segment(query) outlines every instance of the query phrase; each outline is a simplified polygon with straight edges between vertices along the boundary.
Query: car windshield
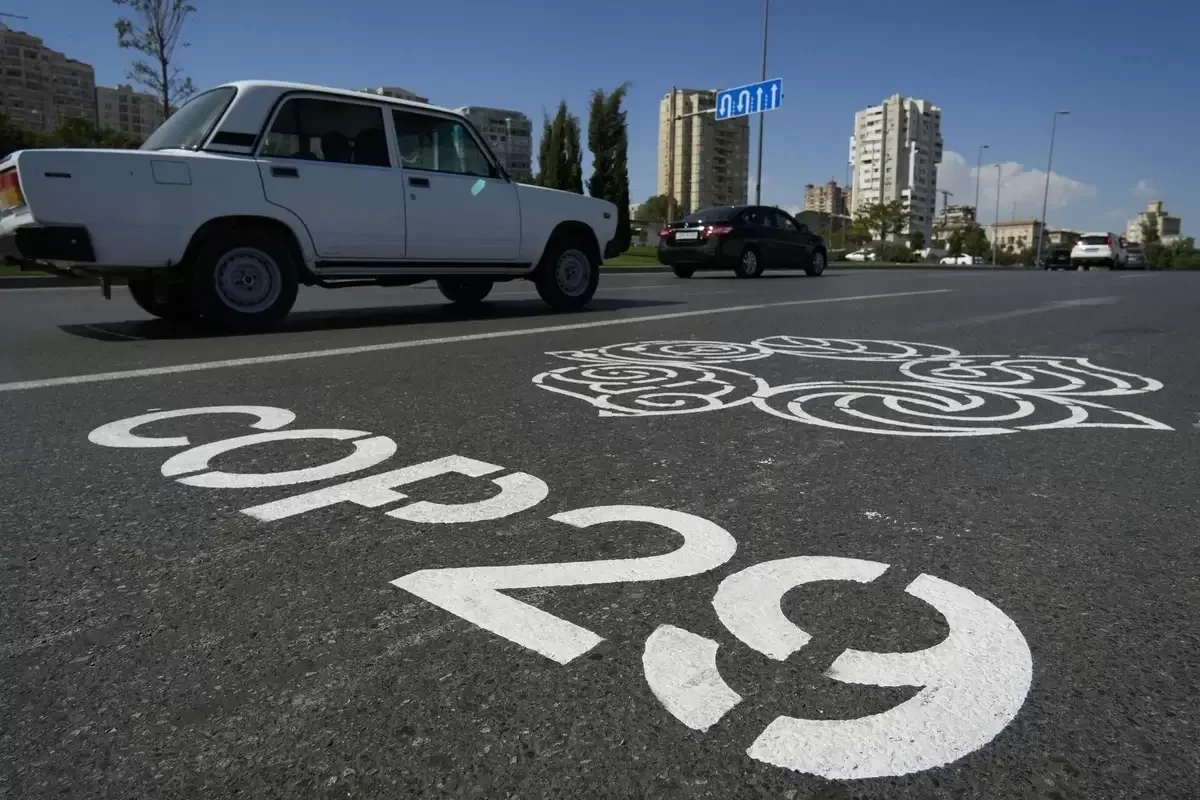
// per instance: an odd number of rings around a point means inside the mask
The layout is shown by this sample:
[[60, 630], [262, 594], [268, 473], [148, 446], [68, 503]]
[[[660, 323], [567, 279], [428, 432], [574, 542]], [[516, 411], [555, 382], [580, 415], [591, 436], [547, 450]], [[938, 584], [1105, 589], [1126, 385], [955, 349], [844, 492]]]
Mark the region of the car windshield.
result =
[[220, 87], [196, 96], [168, 118], [141, 146], [141, 150], [194, 149], [201, 144], [230, 103], [236, 93], [235, 87]]
[[1090, 236], [1084, 236], [1079, 240], [1081, 244], [1090, 245], [1108, 245], [1108, 237], [1103, 235], [1092, 235]]
[[733, 218], [736, 214], [738, 207], [734, 206], [718, 206], [698, 210], [683, 217], [679, 222], [693, 224], [708, 222], [718, 222], [727, 221]]

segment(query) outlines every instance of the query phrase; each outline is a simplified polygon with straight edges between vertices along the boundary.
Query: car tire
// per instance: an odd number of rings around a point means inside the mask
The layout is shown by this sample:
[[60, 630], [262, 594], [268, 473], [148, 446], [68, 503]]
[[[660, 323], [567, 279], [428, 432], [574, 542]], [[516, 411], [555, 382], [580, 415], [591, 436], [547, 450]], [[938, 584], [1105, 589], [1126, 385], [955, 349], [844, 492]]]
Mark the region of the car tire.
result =
[[696, 271], [694, 267], [684, 266], [673, 266], [672, 271], [677, 278], [691, 278]]
[[436, 281], [439, 290], [445, 298], [455, 304], [467, 306], [480, 304], [488, 296], [494, 285], [494, 281], [487, 278], [465, 277], [463, 278], [441, 278]]
[[143, 310], [152, 315], [168, 321], [188, 321], [194, 319], [195, 315], [186, 295], [180, 288], [174, 285], [169, 285], [167, 302], [161, 303], [156, 299], [153, 280], [145, 277], [130, 277], [127, 282], [127, 287], [136, 304]]
[[805, 267], [806, 276], [815, 277], [822, 275], [827, 265], [827, 256], [824, 250], [819, 249], [813, 252], [809, 265]]
[[221, 328], [240, 331], [266, 328], [282, 320], [295, 304], [299, 285], [299, 264], [292, 247], [275, 233], [258, 228], [249, 227], [223, 230], [208, 237], [197, 249], [190, 273], [190, 296], [194, 310], [208, 322]]
[[761, 258], [759, 252], [752, 246], [744, 249], [739, 257], [737, 265], [735, 268], [735, 274], [741, 278], [756, 278], [761, 276], [763, 272], [763, 267]]
[[576, 311], [588, 304], [599, 284], [600, 261], [595, 248], [580, 235], [560, 234], [552, 238], [545, 251], [534, 276], [535, 286], [542, 300], [556, 311]]

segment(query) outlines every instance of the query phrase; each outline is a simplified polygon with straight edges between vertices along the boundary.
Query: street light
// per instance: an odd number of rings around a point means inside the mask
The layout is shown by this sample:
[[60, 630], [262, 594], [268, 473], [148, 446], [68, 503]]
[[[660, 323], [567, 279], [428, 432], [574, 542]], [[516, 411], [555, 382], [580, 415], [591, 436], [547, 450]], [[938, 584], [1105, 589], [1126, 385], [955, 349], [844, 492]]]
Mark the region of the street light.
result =
[[997, 266], [997, 251], [998, 235], [1001, 181], [1001, 166], [998, 162], [996, 166], [997, 170], [996, 204], [995, 221], [993, 232], [993, 256], [992, 265]]
[[977, 168], [975, 178], [975, 204], [974, 208], [978, 220], [979, 215], [979, 195], [981, 174], [982, 156], [983, 149], [989, 149], [989, 145], [984, 144], [979, 146], [977, 161]]
[[[759, 113], [759, 124], [756, 166], [756, 205], [761, 205], [762, 167], [763, 155], [763, 143], [765, 119], [765, 114]], [[767, 79], [767, 52], [769, 21], [769, 0], [764, 0], [764, 16], [763, 39], [761, 79], [764, 83]]]
[[1057, 110], [1052, 116], [1052, 128], [1048, 161], [1045, 183], [1041, 219], [1041, 229], [1036, 250], [1035, 265], [1039, 264], [1041, 259], [1042, 241], [1046, 234], [1046, 217], [1049, 186], [1057, 121], [1058, 116], [1070, 115], [1070, 110]]

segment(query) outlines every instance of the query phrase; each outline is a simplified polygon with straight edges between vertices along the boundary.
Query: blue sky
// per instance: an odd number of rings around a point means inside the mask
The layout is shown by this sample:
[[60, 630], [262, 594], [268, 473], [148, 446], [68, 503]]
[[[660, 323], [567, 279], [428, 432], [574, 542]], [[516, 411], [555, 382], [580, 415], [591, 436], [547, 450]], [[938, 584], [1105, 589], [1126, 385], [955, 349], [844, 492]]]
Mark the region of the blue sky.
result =
[[[1125, 220], [1154, 198], [1184, 218], [1184, 233], [1200, 233], [1200, 6], [1192, 0], [1164, 0], [1142, 10], [1114, 0], [1011, 0], [1004, 4], [866, 0], [848, 3], [773, 0], [767, 72], [784, 79], [786, 103], [767, 117], [763, 200], [786, 207], [801, 204], [804, 184], [843, 177], [854, 112], [895, 92], [929, 99], [942, 108], [946, 156], [938, 183], [956, 193], [952, 202], [973, 201], [977, 146], [986, 143], [980, 206], [987, 221], [995, 214], [996, 163], [1000, 162], [1000, 217], [1038, 216], [1052, 111], [1060, 107], [1073, 111], [1059, 126], [1052, 180], [1049, 224], [1122, 231]], [[590, 89], [629, 82], [630, 192], [635, 203], [655, 192], [657, 102], [671, 85], [717, 88], [754, 81], [761, 70], [761, 0], [604, 0], [417, 1], [407, 0], [193, 0], [199, 9], [190, 22], [179, 62], [201, 87], [233, 79], [264, 77], [350, 87], [400, 84], [447, 106], [488, 105], [522, 110], [536, 120], [562, 98], [584, 117]], [[116, 47], [112, 23], [123, 9], [103, 0], [6, 0], [0, 10], [30, 18], [3, 22], [42, 37], [51, 46], [94, 65], [100, 84], [122, 82], [131, 54]], [[1143, 33], [1121, 34], [1124, 25], [1144, 27]]]

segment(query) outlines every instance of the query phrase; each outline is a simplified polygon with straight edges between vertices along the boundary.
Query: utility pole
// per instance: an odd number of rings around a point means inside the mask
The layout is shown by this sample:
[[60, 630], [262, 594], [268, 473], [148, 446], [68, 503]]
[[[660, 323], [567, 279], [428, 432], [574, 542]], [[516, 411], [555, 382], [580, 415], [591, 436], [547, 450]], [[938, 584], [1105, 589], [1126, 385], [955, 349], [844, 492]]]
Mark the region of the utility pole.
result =
[[997, 178], [996, 201], [995, 223], [993, 233], [993, 256], [992, 265], [997, 266], [997, 253], [998, 237], [1000, 200], [1001, 178], [1001, 165], [997, 162]]
[[506, 138], [505, 157], [505, 170], [509, 173], [509, 177], [512, 177], [511, 157], [512, 151], [512, 121], [511, 117], [505, 117]]
[[982, 158], [982, 151], [989, 148], [988, 144], [984, 144], [979, 146], [977, 161], [977, 168], [975, 176], [975, 204], [974, 208], [977, 221], [981, 216], [979, 212], [979, 194], [981, 178]]
[[[758, 144], [757, 148], [756, 181], [755, 204], [761, 205], [762, 171], [764, 130], [766, 114], [759, 113]], [[764, 83], [767, 79], [767, 53], [769, 22], [769, 0], [764, 0], [764, 18], [761, 79]]]
[[1069, 110], [1058, 110], [1052, 116], [1052, 128], [1048, 161], [1046, 175], [1041, 218], [1041, 229], [1039, 233], [1035, 259], [1035, 265], [1039, 264], [1042, 248], [1042, 241], [1046, 234], [1045, 226], [1049, 184], [1052, 164], [1057, 117], [1071, 114]]

